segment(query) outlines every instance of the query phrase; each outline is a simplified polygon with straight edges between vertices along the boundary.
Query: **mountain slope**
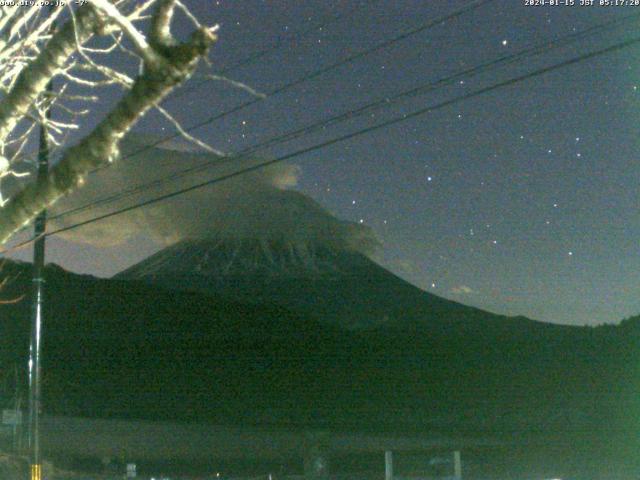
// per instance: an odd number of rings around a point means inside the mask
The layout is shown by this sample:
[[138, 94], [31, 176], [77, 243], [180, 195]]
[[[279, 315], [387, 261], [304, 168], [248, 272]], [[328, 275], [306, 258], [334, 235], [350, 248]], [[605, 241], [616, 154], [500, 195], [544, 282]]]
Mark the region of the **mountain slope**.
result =
[[634, 407], [632, 385], [638, 384], [638, 334], [626, 335], [619, 329], [576, 327], [547, 324], [520, 317], [509, 318], [452, 302], [420, 290], [387, 271], [361, 253], [343, 248], [323, 248], [307, 243], [303, 250], [286, 244], [253, 240], [232, 241], [220, 240], [183, 241], [161, 251], [118, 275], [118, 279], [133, 279], [173, 289], [194, 291], [244, 302], [259, 302], [279, 305], [304, 318], [315, 319], [326, 325], [350, 330], [370, 354], [358, 358], [358, 369], [352, 373], [366, 389], [350, 385], [356, 389], [345, 393], [354, 405], [367, 405], [381, 414], [390, 397], [398, 418], [410, 423], [475, 428], [554, 428], [596, 430], [596, 426], [627, 425]]
[[[446, 324], [446, 328], [453, 328], [452, 322], [464, 329], [464, 324], [472, 321], [509, 323], [513, 321], [424, 292], [389, 272], [359, 252], [307, 244], [303, 249], [280, 242], [268, 242], [247, 239], [238, 241], [186, 240], [169, 247], [118, 274], [113, 278], [140, 280], [172, 289], [193, 291], [222, 296], [241, 301], [275, 303], [306, 316], [310, 315], [325, 322], [352, 329], [367, 328], [384, 325], [390, 328], [405, 328], [413, 323], [436, 328]], [[521, 324], [526, 319], [517, 319]]]

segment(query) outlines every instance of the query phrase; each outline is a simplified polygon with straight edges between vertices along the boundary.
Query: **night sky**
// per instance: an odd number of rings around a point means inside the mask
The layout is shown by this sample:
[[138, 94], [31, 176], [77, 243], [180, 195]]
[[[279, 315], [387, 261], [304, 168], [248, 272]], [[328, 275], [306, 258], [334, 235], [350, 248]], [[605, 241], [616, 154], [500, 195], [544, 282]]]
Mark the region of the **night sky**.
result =
[[[290, 160], [302, 169], [298, 187], [339, 217], [370, 226], [383, 244], [377, 259], [395, 273], [431, 293], [500, 313], [568, 324], [601, 324], [640, 314], [640, 222], [637, 187], [640, 177], [637, 134], [640, 106], [640, 47], [635, 45], [455, 103], [432, 112]], [[524, 0], [493, 1], [195, 130], [195, 134], [218, 149], [234, 152], [294, 129], [556, 38], [561, 38], [613, 19], [640, 14], [640, 6], [526, 6]], [[229, 1], [191, 1], [187, 2], [204, 24], [220, 23], [220, 39], [211, 52], [212, 72], [226, 71], [226, 75], [266, 94], [297, 78], [390, 39], [470, 3], [461, 1]], [[637, 36], [639, 18], [503, 67], [461, 80], [264, 151], [266, 157], [279, 156], [482, 88]], [[47, 259], [75, 271], [108, 277], [160, 248], [144, 238], [117, 248], [98, 249], [49, 238]], [[249, 93], [220, 82], [203, 82], [196, 78], [163, 103], [186, 127], [254, 98]], [[153, 113], [138, 126], [138, 132], [167, 135], [174, 130]], [[236, 69], [237, 63], [275, 44], [278, 48]]]

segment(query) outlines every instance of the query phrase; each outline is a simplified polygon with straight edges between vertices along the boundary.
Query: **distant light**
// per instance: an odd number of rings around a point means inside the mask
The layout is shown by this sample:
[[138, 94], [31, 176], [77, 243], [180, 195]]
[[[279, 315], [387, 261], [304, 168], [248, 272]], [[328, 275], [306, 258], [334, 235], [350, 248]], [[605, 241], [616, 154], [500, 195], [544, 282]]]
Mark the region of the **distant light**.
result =
[[431, 285], [432, 288], [435, 288], [436, 286], [435, 282], [434, 284], [433, 282]]
[[509, 40], [506, 39], [502, 40], [502, 44], [503, 46], [507, 46], [508, 45], [508, 41]]
[[427, 181], [431, 182], [432, 181], [432, 177], [430, 176], [428, 176], [427, 179]]

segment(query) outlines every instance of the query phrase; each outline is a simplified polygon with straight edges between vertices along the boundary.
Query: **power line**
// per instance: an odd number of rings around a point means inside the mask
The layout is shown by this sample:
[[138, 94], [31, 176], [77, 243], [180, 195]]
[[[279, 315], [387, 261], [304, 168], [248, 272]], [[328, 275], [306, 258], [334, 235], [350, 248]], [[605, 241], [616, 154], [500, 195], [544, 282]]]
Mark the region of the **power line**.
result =
[[[494, 0], [475, 0], [468, 3], [462, 7], [450, 13], [428, 22], [367, 49], [301, 77], [278, 88], [269, 94], [268, 97], [276, 95], [307, 81], [317, 77], [329, 71], [354, 61], [417, 34], [453, 19], [493, 1]], [[263, 98], [257, 98], [246, 102], [225, 112], [212, 116], [205, 120], [185, 129], [185, 131], [190, 132], [203, 126], [211, 123], [230, 114], [234, 113], [263, 100]], [[169, 140], [180, 137], [180, 133], [174, 134], [160, 139], [124, 156], [121, 160], [138, 155]], [[92, 173], [106, 167], [100, 167], [89, 173]], [[57, 218], [68, 213], [65, 212], [53, 218]]]
[[[405, 39], [451, 20], [491, 2], [495, 0], [472, 0], [462, 7], [448, 14], [406, 31], [390, 39], [315, 71], [303, 76], [276, 89], [266, 96], [239, 105], [229, 110], [210, 117], [204, 121], [183, 129], [186, 132], [190, 132], [252, 105], [279, 94], [287, 90], [330, 71], [357, 60]], [[180, 137], [183, 133], [178, 132], [151, 143], [121, 158], [126, 159], [145, 152], [167, 141]], [[90, 174], [108, 167], [104, 166], [90, 171]], [[26, 156], [20, 160], [28, 160]], [[19, 248], [20, 244], [13, 248]]]
[[[291, 37], [280, 37], [273, 45], [252, 54], [230, 66], [223, 69], [218, 74], [225, 75], [240, 68], [254, 63], [258, 60], [281, 48], [286, 43], [296, 40], [302, 39], [313, 33], [330, 25], [354, 13], [360, 9], [366, 7], [370, 7], [381, 0], [367, 0], [369, 1], [359, 3], [343, 13], [327, 16], [318, 23], [311, 27], [303, 30]], [[194, 91], [198, 88], [208, 83], [208, 81], [204, 80], [178, 91], [166, 100], [172, 100], [183, 96]]]
[[[362, 135], [406, 121], [492, 91], [508, 86], [590, 59], [624, 49], [640, 43], [640, 36], [596, 51], [591, 52], [506, 80], [494, 84], [454, 98], [420, 109], [408, 114], [401, 115], [387, 121], [334, 138], [255, 165], [166, 194], [114, 211], [64, 227], [59, 228], [44, 235], [49, 236], [77, 228], [165, 200], [211, 185], [291, 159]], [[32, 239], [22, 243], [29, 243]]]
[[[367, 0], [369, 1], [357, 4], [346, 12], [328, 16], [314, 26], [304, 30], [292, 37], [282, 37], [277, 40], [275, 44], [246, 57], [235, 64], [220, 71], [217, 75], [225, 75], [237, 69], [250, 64], [272, 52], [277, 50], [284, 44], [295, 39], [301, 39], [314, 32], [319, 29], [324, 28], [366, 6], [372, 6], [381, 0]], [[202, 81], [193, 83], [177, 91], [165, 100], [176, 99], [194, 91], [201, 86], [211, 81], [203, 80]], [[29, 159], [33, 160], [33, 153], [28, 156], [26, 155], [15, 160], [20, 160], [25, 161]], [[164, 138], [162, 142], [176, 138], [176, 135]], [[40, 152], [35, 152], [36, 156]], [[186, 131], [190, 131], [189, 127]]]
[[[278, 95], [290, 89], [338, 68], [358, 60], [362, 58], [434, 27], [438, 26], [489, 3], [495, 0], [472, 0], [463, 6], [447, 14], [408, 30], [398, 35], [338, 61], [302, 76], [277, 88], [270, 93], [238, 105], [224, 112], [211, 116], [205, 120], [183, 129], [186, 132], [191, 132], [206, 125], [258, 103]], [[129, 154], [125, 158], [137, 155], [170, 140], [181, 137], [181, 133], [177, 132], [145, 146], [140, 149]], [[94, 169], [88, 173], [93, 173], [109, 166], [108, 165]], [[26, 156], [21, 160], [27, 160]]]
[[[247, 148], [234, 155], [233, 159], [251, 154], [265, 147], [289, 141], [330, 125], [355, 118], [375, 109], [392, 105], [397, 101], [407, 97], [426, 93], [450, 84], [458, 80], [486, 72], [537, 54], [546, 53], [556, 48], [564, 47], [572, 42], [601, 31], [617, 26], [621, 23], [639, 18], [640, 14], [634, 14], [626, 17], [590, 27], [582, 31], [541, 43], [517, 52], [462, 71], [446, 77], [414, 87], [391, 96], [386, 96], [362, 106], [332, 117], [326, 118], [295, 130], [275, 137]], [[134, 195], [139, 192], [182, 178], [189, 174], [205, 170], [219, 165], [231, 159], [223, 157], [200, 165], [175, 172], [166, 177], [149, 182], [129, 189], [62, 212], [51, 218], [56, 219], [91, 208], [98, 205], [115, 201]]]
[[[264, 97], [255, 98], [230, 109], [215, 115], [184, 129], [188, 133], [213, 122], [289, 90], [294, 87], [316, 78], [328, 72], [353, 62], [362, 58], [434, 27], [440, 25], [491, 2], [495, 0], [474, 0], [469, 2], [464, 6], [450, 13], [432, 20], [373, 46], [350, 56], [302, 76], [277, 88]], [[178, 132], [150, 144], [128, 155], [128, 157], [135, 156], [172, 139], [178, 138], [182, 135]], [[90, 172], [92, 173], [106, 167], [102, 167]]]

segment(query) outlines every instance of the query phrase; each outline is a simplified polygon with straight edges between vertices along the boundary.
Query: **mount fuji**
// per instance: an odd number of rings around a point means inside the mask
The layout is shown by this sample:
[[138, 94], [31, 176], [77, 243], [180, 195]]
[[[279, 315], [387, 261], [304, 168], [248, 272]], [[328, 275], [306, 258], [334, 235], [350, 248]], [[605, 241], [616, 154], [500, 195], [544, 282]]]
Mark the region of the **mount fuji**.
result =
[[[515, 320], [498, 316], [427, 293], [396, 276], [358, 251], [315, 243], [294, 244], [281, 241], [268, 241], [257, 239], [213, 239], [184, 240], [164, 249], [115, 276], [119, 280], [139, 280], [174, 290], [194, 291], [244, 302], [276, 304], [298, 313], [344, 328], [353, 329], [365, 329], [374, 327], [405, 328], [410, 325], [437, 326], [452, 322], [457, 324], [477, 320], [511, 322]], [[528, 321], [520, 317], [518, 321]]]

